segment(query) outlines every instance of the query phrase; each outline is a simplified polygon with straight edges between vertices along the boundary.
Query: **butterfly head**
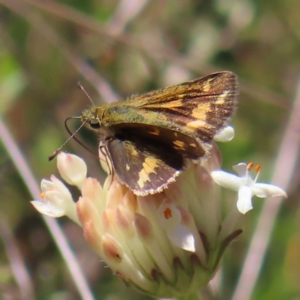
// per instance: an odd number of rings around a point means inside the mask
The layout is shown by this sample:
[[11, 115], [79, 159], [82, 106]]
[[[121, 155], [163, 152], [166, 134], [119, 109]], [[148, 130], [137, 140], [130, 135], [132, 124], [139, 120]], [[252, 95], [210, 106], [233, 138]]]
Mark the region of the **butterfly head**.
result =
[[101, 115], [99, 118], [99, 110], [97, 107], [93, 107], [83, 111], [81, 115], [81, 119], [82, 123], [86, 124], [89, 128], [95, 131], [99, 130], [101, 127]]

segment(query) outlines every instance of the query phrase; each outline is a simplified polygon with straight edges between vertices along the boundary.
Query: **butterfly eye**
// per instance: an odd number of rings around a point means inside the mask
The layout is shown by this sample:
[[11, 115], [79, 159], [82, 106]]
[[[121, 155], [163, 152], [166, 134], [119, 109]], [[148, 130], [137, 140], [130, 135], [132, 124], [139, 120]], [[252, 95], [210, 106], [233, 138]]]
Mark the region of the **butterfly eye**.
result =
[[89, 123], [90, 127], [94, 129], [99, 129], [101, 127], [99, 121], [97, 120], [91, 120]]

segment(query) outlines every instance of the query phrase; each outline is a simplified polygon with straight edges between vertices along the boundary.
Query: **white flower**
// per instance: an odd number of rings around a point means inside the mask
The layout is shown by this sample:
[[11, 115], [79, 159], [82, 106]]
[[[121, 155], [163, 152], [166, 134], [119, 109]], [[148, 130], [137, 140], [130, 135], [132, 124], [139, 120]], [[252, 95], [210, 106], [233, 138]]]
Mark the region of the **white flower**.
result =
[[[61, 176], [70, 184], [78, 187], [81, 195], [76, 203], [72, 200], [72, 195], [62, 181], [53, 176], [48, 180], [43, 180], [41, 184], [41, 200], [31, 201], [35, 208], [42, 213], [52, 217], [67, 216], [81, 226], [86, 240], [93, 250], [100, 255], [111, 269], [129, 285], [149, 294], [159, 297], [185, 297], [194, 293], [200, 288], [206, 285], [215, 273], [220, 263], [225, 247], [242, 232], [231, 214], [222, 219], [222, 204], [219, 185], [238, 191], [238, 211], [245, 213], [252, 208], [251, 198], [254, 194], [259, 197], [276, 196], [287, 196], [283, 190], [273, 185], [257, 183], [260, 166], [255, 167], [257, 174], [254, 180], [250, 174], [253, 164], [247, 165], [243, 163], [233, 166], [238, 176], [222, 171], [212, 171], [220, 168], [221, 156], [214, 143], [209, 155], [206, 159], [188, 166], [165, 191], [153, 195], [137, 196], [119, 181], [118, 177], [109, 175], [103, 186], [95, 178], [86, 178], [86, 166], [83, 160], [74, 155], [61, 153], [58, 158], [58, 166]], [[233, 214], [240, 215], [236, 209]], [[104, 156], [103, 163], [107, 162]]]
[[241, 163], [233, 166], [234, 171], [239, 175], [237, 176], [220, 170], [212, 172], [211, 175], [215, 182], [221, 186], [238, 192], [238, 196], [237, 207], [240, 212], [244, 214], [253, 208], [251, 199], [254, 195], [260, 198], [280, 196], [283, 197], [287, 197], [285, 191], [278, 187], [274, 185], [261, 183], [257, 183], [258, 178], [260, 169], [260, 165], [256, 166], [254, 170], [258, 173], [254, 179], [251, 176], [250, 172], [253, 167], [253, 163], [246, 165], [245, 163]]
[[67, 216], [75, 222], [79, 223], [76, 211], [76, 207], [71, 194], [66, 186], [58, 179], [52, 174], [51, 180], [42, 180], [41, 184], [41, 188], [42, 192], [40, 195], [41, 199], [31, 201], [31, 204], [41, 213], [48, 216], [53, 217], [58, 217]]
[[57, 155], [57, 167], [59, 171], [61, 176], [67, 183], [71, 185], [76, 186], [80, 189], [87, 175], [87, 167], [83, 159], [75, 155], [62, 152]]
[[173, 244], [185, 250], [192, 252], [196, 252], [195, 239], [195, 233], [186, 225], [188, 224], [183, 224], [183, 218], [181, 212], [182, 208], [178, 207], [171, 202], [165, 199], [162, 203], [158, 209], [160, 225], [165, 228], [167, 236]]
[[235, 225], [230, 228], [222, 222], [221, 211], [220, 187], [213, 181], [210, 174], [213, 169], [219, 169], [221, 158], [217, 147], [213, 145], [209, 158], [198, 163], [191, 163], [165, 191], [153, 195], [137, 196], [114, 176], [109, 175], [103, 186], [95, 178], [85, 178], [84, 167], [76, 167], [78, 159], [74, 156], [64, 154], [60, 155], [59, 169], [62, 177], [70, 183], [79, 186], [81, 196], [75, 204], [70, 193], [64, 184], [53, 176], [50, 181], [42, 180], [42, 200], [31, 202], [39, 211], [53, 217], [67, 216], [82, 226], [85, 238], [89, 245], [126, 284], [146, 293], [160, 297], [185, 297], [194, 293], [200, 288], [206, 285], [215, 273], [219, 265], [225, 247], [241, 233]]
[[220, 142], [226, 142], [231, 141], [234, 137], [234, 128], [230, 126], [227, 126], [224, 128], [214, 136], [214, 140]]
[[[77, 214], [75, 203], [70, 192], [63, 182], [57, 179], [53, 174], [49, 180], [42, 180], [41, 187], [42, 192], [40, 195], [40, 199], [31, 201], [31, 204], [42, 214], [52, 217], [59, 217], [66, 216], [68, 217], [78, 224], [80, 224]], [[77, 186], [80, 190], [86, 179], [87, 171], [87, 167], [84, 161], [78, 156], [62, 152], [57, 155], [57, 166], [61, 176], [68, 184]]]

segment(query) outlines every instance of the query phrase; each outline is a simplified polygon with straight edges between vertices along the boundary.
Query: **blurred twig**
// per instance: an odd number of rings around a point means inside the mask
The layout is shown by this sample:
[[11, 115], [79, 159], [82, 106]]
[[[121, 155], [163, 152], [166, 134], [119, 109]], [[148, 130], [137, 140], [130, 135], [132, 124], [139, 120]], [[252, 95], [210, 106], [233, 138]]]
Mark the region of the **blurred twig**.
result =
[[[79, 265], [74, 255], [69, 246], [67, 241], [56, 220], [52, 218], [43, 216], [44, 220], [58, 247], [69, 269], [71, 275], [78, 290], [78, 293], [82, 295], [82, 299], [89, 300], [94, 299]], [[23, 155], [20, 151], [8, 129], [0, 118], [0, 138], [7, 151], [15, 165], [15, 166], [27, 187], [34, 199], [39, 199], [39, 188], [29, 167]]]
[[116, 37], [118, 35], [125, 31], [125, 27], [144, 9], [146, 5], [149, 1], [147, 0], [120, 0], [119, 4], [111, 18], [109, 22], [109, 31], [114, 33]]
[[[282, 203], [282, 198], [272, 198], [264, 202], [264, 205], [258, 221], [256, 229], [249, 247], [243, 268], [233, 299], [238, 300], [242, 299], [246, 300], [250, 299], [257, 281], [268, 246], [275, 223], [278, 212]], [[282, 141], [275, 166], [273, 178], [272, 182], [277, 185], [286, 190], [289, 188], [299, 154], [300, 140], [300, 80], [299, 80], [293, 109], [291, 111], [291, 116]]]
[[4, 215], [0, 213], [0, 230], [4, 245], [6, 249], [6, 254], [9, 259], [14, 276], [19, 286], [20, 296], [21, 294], [22, 299], [26, 300], [30, 300], [34, 299], [33, 287], [23, 259], [21, 254], [18, 249], [17, 245], [15, 241], [9, 225]]

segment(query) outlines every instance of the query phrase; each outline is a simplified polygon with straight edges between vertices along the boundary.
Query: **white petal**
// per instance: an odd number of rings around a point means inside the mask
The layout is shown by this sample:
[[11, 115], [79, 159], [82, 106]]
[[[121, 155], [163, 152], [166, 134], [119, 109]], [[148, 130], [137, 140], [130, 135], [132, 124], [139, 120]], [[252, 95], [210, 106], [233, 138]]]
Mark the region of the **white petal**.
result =
[[58, 154], [57, 159], [57, 167], [62, 177], [68, 184], [76, 186], [80, 188], [83, 182], [86, 178], [87, 172], [87, 167], [83, 159], [75, 155], [69, 154], [67, 154], [63, 152], [62, 152]]
[[218, 170], [219, 171], [212, 171], [211, 174], [212, 177], [215, 182], [222, 187], [230, 189], [234, 191], [238, 191], [240, 187], [244, 182], [243, 178], [241, 178], [237, 176], [227, 172]]
[[287, 196], [286, 192], [282, 189], [274, 185], [261, 183], [257, 183], [252, 187], [253, 191], [253, 194], [258, 197], [262, 198], [267, 197], [273, 197], [278, 196], [287, 197]]
[[250, 187], [243, 185], [239, 190], [238, 194], [238, 198], [237, 207], [239, 211], [243, 214], [244, 214], [253, 208], [251, 200], [252, 194], [252, 190]]
[[247, 164], [243, 163], [238, 163], [240, 164], [235, 165], [232, 167], [234, 171], [239, 175], [237, 176], [244, 177], [245, 177], [247, 172]]
[[[41, 191], [44, 192], [49, 190], [54, 189], [54, 183], [50, 180], [43, 179], [41, 182]], [[53, 174], [52, 176], [54, 176]]]
[[35, 201], [31, 201], [31, 204], [41, 213], [50, 217], [52, 217], [56, 218], [61, 217], [65, 215], [65, 210], [56, 206], [50, 205], [44, 202], [37, 200], [33, 200]]
[[228, 126], [226, 127], [214, 136], [214, 140], [217, 141], [222, 142], [226, 142], [231, 141], [234, 137], [234, 128], [230, 126]]
[[[53, 175], [51, 175], [51, 179], [53, 184], [52, 189], [51, 186], [49, 185], [50, 188], [47, 190], [50, 191], [52, 190], [57, 192], [63, 195], [60, 197], [70, 200], [72, 200], [72, 196], [69, 190], [62, 181], [57, 178]], [[47, 192], [46, 190], [45, 192]]]
[[112, 168], [110, 160], [109, 161], [108, 156], [103, 153], [103, 149], [102, 146], [105, 146], [100, 142], [98, 150], [99, 159], [101, 167], [107, 174], [112, 173], [109, 171], [113, 169]]
[[168, 238], [170, 239], [173, 244], [183, 249], [191, 252], [195, 252], [195, 240], [192, 231], [187, 227], [183, 225], [179, 224], [176, 228], [167, 231]]
[[45, 197], [44, 202], [54, 206], [57, 207], [65, 207], [70, 202], [69, 199], [70, 198], [65, 198], [63, 194], [56, 190], [51, 190], [44, 193]]
[[168, 230], [172, 230], [178, 227], [181, 221], [181, 214], [180, 212], [174, 204], [169, 202], [169, 201], [164, 200], [158, 209], [158, 215], [160, 224], [164, 229]]
[[164, 200], [160, 206], [158, 210], [159, 220], [161, 227], [166, 230], [166, 233], [171, 242], [182, 249], [192, 252], [195, 252], [195, 240], [192, 231], [187, 227], [181, 224], [181, 214], [178, 208], [174, 204], [169, 201]]

